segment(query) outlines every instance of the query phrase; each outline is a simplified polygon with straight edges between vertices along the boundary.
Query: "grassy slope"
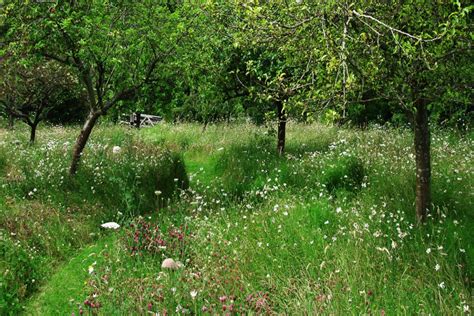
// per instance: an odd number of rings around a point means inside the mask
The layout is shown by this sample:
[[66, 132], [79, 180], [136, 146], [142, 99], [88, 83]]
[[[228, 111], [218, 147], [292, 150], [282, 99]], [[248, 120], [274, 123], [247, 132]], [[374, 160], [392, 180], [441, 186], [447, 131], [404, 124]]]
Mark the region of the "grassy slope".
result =
[[[101, 238], [81, 251], [65, 264], [58, 269], [47, 282], [45, 286], [40, 289], [39, 293], [31, 298], [25, 309], [27, 314], [38, 315], [66, 315], [78, 311], [78, 306], [82, 305], [80, 298], [87, 297], [86, 286], [88, 278], [87, 267], [96, 262], [100, 265], [104, 259], [99, 254], [114, 247], [114, 241], [116, 241], [117, 235], [112, 233], [112, 235]], [[186, 169], [188, 173], [195, 175], [193, 179], [193, 184], [202, 183], [209, 185], [215, 177], [214, 164], [215, 163], [211, 157], [201, 152], [188, 152], [184, 156], [186, 164]]]
[[[413, 159], [410, 132], [391, 130], [348, 131], [301, 125], [289, 131], [288, 151], [294, 162], [280, 161], [275, 164], [271, 154], [266, 154], [265, 150], [273, 151], [273, 139], [262, 135], [264, 131], [245, 126], [209, 129], [203, 136], [199, 134], [196, 125], [185, 128], [148, 130], [145, 136], [166, 139], [172, 144], [186, 144], [182, 149], [194, 148], [202, 156], [212, 153], [219, 163], [223, 162], [219, 150], [224, 147], [225, 173], [217, 171], [227, 181], [226, 191], [243, 182], [251, 194], [238, 204], [230, 204], [224, 212], [216, 212], [216, 205], [206, 207], [211, 216], [198, 216], [193, 220], [203, 242], [195, 241], [195, 252], [195, 268], [206, 268], [211, 273], [222, 270], [222, 262], [209, 259], [219, 255], [230, 260], [237, 268], [239, 276], [233, 276], [233, 272], [225, 270], [224, 279], [237, 278], [246, 289], [242, 295], [265, 291], [273, 295], [273, 309], [296, 313], [304, 306], [309, 310], [331, 313], [390, 312], [403, 311], [435, 313], [439, 312], [450, 313], [458, 312], [469, 306], [474, 256], [471, 244], [473, 237], [472, 203], [473, 199], [472, 138], [460, 138], [453, 133], [435, 132], [433, 139], [433, 192], [435, 207], [434, 220], [424, 229], [413, 229]], [[331, 176], [346, 178], [345, 160], [341, 156], [355, 156], [362, 160], [367, 175], [363, 189], [353, 192], [338, 189], [328, 195], [323, 185]], [[276, 192], [267, 193], [263, 203], [252, 198], [252, 192], [262, 192], [262, 179], [275, 179]], [[202, 187], [196, 189], [199, 195], [208, 196], [207, 202], [193, 201], [203, 208], [217, 198], [226, 199]], [[202, 289], [210, 298], [205, 300], [208, 304], [224, 293], [232, 293], [228, 286], [220, 286], [220, 292], [209, 293], [209, 284]], [[275, 206], [289, 206], [288, 215], [280, 215], [281, 225], [275, 213]], [[263, 253], [267, 241], [275, 240], [278, 235], [282, 239]], [[218, 309], [221, 302], [209, 304]], [[247, 175], [257, 175], [248, 182]], [[282, 187], [283, 181], [291, 185]], [[341, 207], [341, 213], [333, 213]], [[245, 210], [249, 205], [253, 210]]]
[[[83, 305], [80, 299], [87, 296], [86, 284], [89, 276], [86, 268], [96, 262], [100, 265], [104, 259], [99, 254], [105, 251], [109, 251], [116, 241], [117, 235], [112, 233], [112, 235], [101, 238], [94, 243], [82, 250], [69, 261], [53, 274], [44, 287], [40, 289], [39, 294], [31, 298], [25, 309], [27, 314], [38, 315], [67, 315], [78, 311], [78, 306]], [[209, 184], [214, 177], [214, 166], [212, 160], [204, 155], [199, 155], [195, 153], [188, 153], [185, 157], [187, 171], [196, 175], [194, 180], [202, 183]]]

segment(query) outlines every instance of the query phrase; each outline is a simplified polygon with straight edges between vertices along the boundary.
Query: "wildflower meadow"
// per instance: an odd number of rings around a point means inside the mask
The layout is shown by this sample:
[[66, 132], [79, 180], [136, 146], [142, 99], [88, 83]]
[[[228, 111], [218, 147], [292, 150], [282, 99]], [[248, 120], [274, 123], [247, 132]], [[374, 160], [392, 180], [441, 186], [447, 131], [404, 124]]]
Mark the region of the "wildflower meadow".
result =
[[470, 0], [365, 1], [261, 0], [220, 1], [216, 0], [89, 0], [85, 1], [25, 0], [0, 0], [0, 315], [370, 315], [472, 315], [474, 307], [474, 56], [473, 44], [474, 6]]
[[0, 243], [2, 251], [1, 314], [82, 315], [145, 314], [376, 314], [470, 314], [472, 309], [473, 237], [473, 139], [446, 129], [433, 132], [433, 209], [424, 225], [415, 224], [413, 150], [410, 145], [411, 131], [377, 126], [363, 130], [316, 124], [289, 123], [287, 153], [280, 157], [273, 149], [273, 139], [266, 128], [244, 123], [212, 125], [203, 132], [198, 124], [164, 124], [141, 130], [106, 125], [100, 126], [91, 141], [83, 158], [83, 171], [73, 180], [68, 176], [64, 158], [72, 145], [68, 127], [46, 127], [39, 130], [41, 141], [34, 147], [27, 146], [25, 130], [8, 131], [3, 128], [0, 149], [1, 175]]

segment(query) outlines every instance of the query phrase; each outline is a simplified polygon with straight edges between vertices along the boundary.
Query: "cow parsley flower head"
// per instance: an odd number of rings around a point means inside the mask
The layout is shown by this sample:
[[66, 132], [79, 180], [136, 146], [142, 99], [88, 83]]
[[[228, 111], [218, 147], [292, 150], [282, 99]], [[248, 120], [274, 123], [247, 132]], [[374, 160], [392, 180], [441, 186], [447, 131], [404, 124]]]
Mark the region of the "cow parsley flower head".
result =
[[114, 222], [106, 222], [108, 223], [104, 223], [100, 226], [103, 228], [110, 229], [116, 229], [120, 228], [120, 225], [118, 223]]
[[115, 154], [116, 154], [120, 153], [121, 149], [121, 147], [119, 146], [115, 146], [112, 148], [112, 152]]

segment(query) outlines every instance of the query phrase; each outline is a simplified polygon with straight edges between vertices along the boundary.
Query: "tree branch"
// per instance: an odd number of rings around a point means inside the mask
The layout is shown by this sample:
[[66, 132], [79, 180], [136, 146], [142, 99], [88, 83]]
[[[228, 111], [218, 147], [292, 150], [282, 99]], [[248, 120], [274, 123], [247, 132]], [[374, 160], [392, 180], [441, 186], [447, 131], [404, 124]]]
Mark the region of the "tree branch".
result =
[[395, 28], [387, 24], [380, 20], [379, 20], [372, 16], [366, 14], [360, 13], [355, 10], [350, 11], [359, 18], [366, 18], [372, 20], [390, 30], [390, 31], [398, 33], [421, 42], [430, 42], [438, 40], [442, 38], [442, 36], [440, 36], [430, 39], [424, 39], [418, 36], [413, 35], [411, 34]]

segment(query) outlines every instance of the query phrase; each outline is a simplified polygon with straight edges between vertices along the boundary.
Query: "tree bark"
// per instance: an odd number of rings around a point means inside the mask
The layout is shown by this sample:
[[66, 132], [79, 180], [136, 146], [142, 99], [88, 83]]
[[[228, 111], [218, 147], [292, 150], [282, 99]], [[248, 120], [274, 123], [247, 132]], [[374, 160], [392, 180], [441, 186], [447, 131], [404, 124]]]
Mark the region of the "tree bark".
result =
[[29, 144], [32, 145], [35, 143], [36, 133], [36, 131], [38, 123], [33, 123], [28, 125], [30, 125], [30, 139]]
[[141, 112], [136, 112], [135, 115], [135, 126], [138, 130], [140, 128], [141, 122]]
[[287, 120], [285, 112], [283, 108], [283, 104], [281, 101], [277, 101], [277, 108], [278, 122], [277, 143], [277, 151], [280, 156], [284, 153], [285, 148], [286, 128], [286, 124]]
[[430, 146], [430, 136], [427, 104], [426, 100], [420, 99], [416, 101], [415, 106], [416, 112], [414, 118], [414, 139], [415, 145], [416, 167], [416, 215], [419, 223], [424, 222], [425, 220], [431, 204], [431, 169]]
[[72, 160], [69, 171], [69, 174], [72, 175], [76, 174], [77, 170], [83, 150], [89, 138], [93, 128], [101, 114], [100, 112], [95, 111], [91, 110], [83, 126], [74, 146]]
[[14, 128], [14, 116], [12, 114], [8, 114], [8, 129], [13, 130]]

